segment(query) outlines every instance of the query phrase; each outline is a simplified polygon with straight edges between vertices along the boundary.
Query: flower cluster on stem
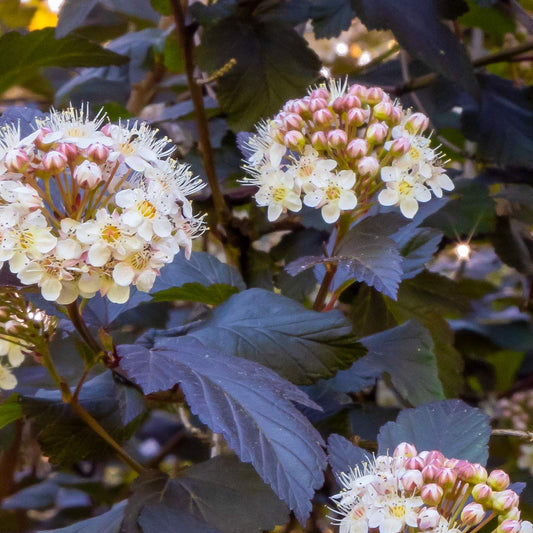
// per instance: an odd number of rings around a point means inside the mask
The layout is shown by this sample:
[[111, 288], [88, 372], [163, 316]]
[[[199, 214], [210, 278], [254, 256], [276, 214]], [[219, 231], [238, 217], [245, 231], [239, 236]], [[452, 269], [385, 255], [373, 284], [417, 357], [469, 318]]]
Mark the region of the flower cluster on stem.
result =
[[90, 298], [98, 292], [117, 303], [127, 302], [132, 284], [142, 291], [150, 290], [161, 268], [181, 250], [190, 255], [193, 238], [204, 230], [202, 219], [193, 215], [189, 196], [203, 187], [203, 183], [192, 175], [188, 167], [168, 157], [172, 151], [167, 139], [161, 139], [144, 122], [110, 124], [102, 112], [90, 120], [86, 108], [76, 109], [71, 107], [63, 111], [52, 110], [33, 133], [21, 139], [18, 126], [8, 126], [0, 130], [0, 265], [7, 261], [10, 269], [25, 285], [38, 284], [45, 299], [68, 305], [79, 296]]
[[319, 209], [327, 223], [335, 223], [343, 212], [354, 211], [358, 206], [366, 210], [376, 200], [384, 206], [398, 206], [405, 217], [413, 218], [418, 209], [418, 203], [430, 201], [432, 194], [439, 197], [454, 188], [452, 181], [445, 173], [439, 153], [430, 146], [430, 139], [423, 135], [430, 122], [424, 114], [407, 112], [378, 87], [367, 87], [332, 81], [328, 85], [313, 89], [303, 98], [288, 101], [277, 115], [257, 126], [257, 133], [247, 141], [246, 151], [248, 156], [244, 166], [250, 177], [242, 182], [259, 187], [255, 197], [259, 206], [268, 206], [268, 219], [273, 222], [283, 213], [300, 211], [303, 205]]
[[395, 450], [392, 456], [378, 456], [373, 463], [364, 465], [337, 476], [344, 489], [332, 497], [338, 507], [333, 511], [339, 516], [333, 520], [339, 525], [339, 533], [366, 533], [370, 530], [381, 533], [413, 533], [417, 532], [440, 533], [475, 533], [488, 524], [493, 533], [533, 533], [533, 526], [529, 521], [520, 521], [519, 496], [509, 488], [509, 477], [503, 470], [494, 470], [489, 473], [482, 465], [458, 459], [449, 459], [437, 451], [423, 451], [419, 453], [412, 444], [402, 443]]
[[43, 345], [52, 334], [57, 324], [57, 320], [38, 309], [30, 303], [26, 302], [20, 293], [18, 293], [13, 287], [0, 287], [0, 389], [11, 390], [17, 386], [17, 380], [11, 369], [21, 365], [27, 354], [34, 353], [39, 354]]

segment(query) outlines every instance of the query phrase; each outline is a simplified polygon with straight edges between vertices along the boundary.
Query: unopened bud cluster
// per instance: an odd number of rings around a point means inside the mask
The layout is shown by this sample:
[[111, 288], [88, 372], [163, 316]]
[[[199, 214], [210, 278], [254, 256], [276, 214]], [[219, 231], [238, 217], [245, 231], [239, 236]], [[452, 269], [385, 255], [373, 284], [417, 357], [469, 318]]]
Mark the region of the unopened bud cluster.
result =
[[482, 465], [462, 460], [445, 458], [439, 451], [423, 451], [419, 453], [412, 444], [402, 443], [395, 450], [393, 456], [377, 456], [374, 462], [338, 475], [344, 490], [332, 497], [337, 505], [336, 513], [341, 517], [333, 519], [339, 526], [339, 533], [366, 533], [370, 530], [382, 533], [418, 532], [439, 533], [475, 533], [487, 524], [493, 533], [533, 533], [533, 526], [529, 521], [520, 521], [519, 496], [509, 488], [510, 478], [503, 470], [494, 470], [489, 473]]
[[[495, 415], [498, 418], [498, 426], [514, 430], [533, 432], [533, 389], [529, 389], [514, 393], [511, 397], [498, 400]], [[519, 454], [517, 460], [517, 466], [522, 469], [529, 470], [533, 476], [533, 444], [519, 444]]]
[[38, 284], [45, 299], [63, 304], [71, 303], [79, 296], [90, 298], [98, 291], [114, 302], [123, 303], [128, 299], [131, 284], [143, 291], [149, 291], [160, 269], [182, 249], [190, 255], [193, 237], [204, 229], [202, 220], [194, 217], [188, 196], [202, 188], [202, 183], [191, 175], [188, 168], [167, 157], [171, 151], [167, 139], [158, 139], [155, 132], [143, 123], [108, 124], [103, 113], [90, 120], [84, 108], [78, 110], [71, 107], [64, 111], [52, 111], [33, 133], [21, 139], [19, 127], [4, 127], [0, 132], [0, 266], [5, 261], [23, 284]]
[[39, 352], [41, 346], [53, 333], [57, 324], [57, 319], [48, 315], [31, 304], [26, 302], [22, 296], [11, 287], [0, 287], [0, 389], [9, 390], [13, 389], [17, 384], [16, 378], [11, 371], [12, 368], [21, 366], [26, 354], [35, 351]]
[[303, 205], [321, 209], [324, 220], [329, 223], [336, 222], [342, 211], [353, 211], [358, 205], [368, 208], [377, 195], [377, 201], [384, 206], [398, 206], [406, 218], [413, 218], [417, 211], [419, 203], [431, 200], [431, 190], [437, 198], [442, 196], [442, 190], [452, 190], [454, 185], [441, 166], [439, 154], [429, 146], [430, 139], [423, 135], [429, 124], [428, 118], [421, 113], [407, 112], [378, 87], [349, 86], [345, 83], [332, 82], [327, 86], [316, 88], [303, 98], [289, 101], [275, 117], [258, 125], [256, 134], [249, 139], [247, 145], [248, 157], [244, 168], [252, 177], [244, 180], [245, 184], [256, 185], [259, 189], [254, 198], [260, 206], [268, 206], [268, 219], [273, 221], [286, 211], [299, 212]]

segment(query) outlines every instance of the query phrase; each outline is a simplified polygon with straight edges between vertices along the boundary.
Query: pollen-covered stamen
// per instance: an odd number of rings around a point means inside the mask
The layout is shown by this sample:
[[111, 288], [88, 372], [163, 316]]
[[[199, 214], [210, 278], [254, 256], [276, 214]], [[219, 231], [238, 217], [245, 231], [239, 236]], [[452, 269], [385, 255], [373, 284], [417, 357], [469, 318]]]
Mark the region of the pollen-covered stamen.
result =
[[111, 224], [106, 224], [102, 229], [100, 235], [103, 240], [109, 243], [113, 243], [119, 240], [122, 235], [122, 233], [119, 228], [115, 225]]
[[156, 208], [152, 203], [146, 200], [142, 200], [144, 201], [137, 202], [136, 207], [139, 212], [143, 217], [148, 219], [152, 219], [156, 216], [157, 212]]

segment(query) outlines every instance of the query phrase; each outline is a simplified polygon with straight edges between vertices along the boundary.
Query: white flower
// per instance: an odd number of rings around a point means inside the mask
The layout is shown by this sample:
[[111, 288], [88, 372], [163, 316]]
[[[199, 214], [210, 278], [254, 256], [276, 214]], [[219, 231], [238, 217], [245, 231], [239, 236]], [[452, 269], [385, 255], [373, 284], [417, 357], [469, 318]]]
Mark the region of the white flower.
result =
[[162, 252], [152, 250], [151, 246], [147, 245], [142, 249], [131, 254], [115, 265], [112, 275], [115, 283], [120, 286], [128, 286], [132, 283], [136, 285], [139, 290], [147, 292], [151, 289], [161, 267], [171, 259]]
[[340, 210], [350, 210], [355, 208], [357, 204], [357, 199], [352, 189], [356, 179], [354, 171], [344, 170], [336, 174], [331, 173], [314, 176], [310, 182], [315, 186], [314, 190], [306, 194], [303, 201], [306, 206], [313, 207], [321, 207], [321, 212], [324, 219], [327, 223], [333, 223], [337, 221], [340, 215]]
[[31, 213], [24, 219], [20, 225], [7, 229], [2, 236], [2, 242], [0, 246], [0, 261], [4, 261], [9, 260], [10, 268], [13, 273], [17, 273], [33, 259], [40, 259], [45, 254], [51, 251], [56, 245], [57, 239], [51, 232], [44, 217], [38, 210]]
[[80, 224], [76, 229], [76, 236], [79, 241], [84, 244], [89, 245], [87, 259], [89, 264], [93, 266], [99, 267], [103, 266], [113, 257], [120, 259], [133, 251], [141, 249], [143, 242], [125, 222], [122, 216], [115, 212], [110, 214], [104, 209], [100, 209], [96, 214], [94, 219]]
[[123, 209], [122, 214], [122, 220], [124, 224], [132, 228], [135, 228], [139, 236], [149, 242], [154, 235], [162, 238], [169, 237], [172, 232], [172, 224], [167, 216], [159, 212], [154, 204], [147, 198], [147, 194], [141, 189], [120, 190], [115, 196], [115, 201], [117, 205]]
[[323, 174], [328, 174], [337, 166], [337, 162], [331, 159], [320, 158], [317, 151], [313, 149], [311, 145], [307, 145], [304, 150], [304, 152], [287, 170], [287, 172], [293, 175], [296, 184], [301, 187], [306, 191], [313, 179], [319, 179]]
[[436, 197], [441, 198], [443, 195], [442, 190], [449, 191], [454, 190], [454, 184], [445, 171], [442, 167], [433, 167], [431, 177], [425, 180], [424, 184], [430, 187]]
[[255, 196], [258, 205], [263, 206], [268, 206], [267, 216], [269, 221], [275, 221], [280, 215], [288, 210], [295, 212], [301, 211], [302, 203], [300, 197], [300, 191], [295, 185], [293, 177], [291, 175], [280, 170], [271, 170], [263, 174], [256, 182], [260, 187]]
[[258, 167], [266, 163], [277, 169], [287, 150], [286, 146], [275, 141], [272, 136], [273, 124], [262, 121], [257, 126], [257, 133], [249, 138], [246, 144], [248, 148], [252, 153], [248, 159], [248, 163], [254, 167]]
[[379, 528], [380, 533], [399, 533], [406, 525], [410, 527], [417, 527], [417, 520], [418, 510], [423, 506], [423, 502], [421, 498], [417, 496], [407, 497], [395, 494], [389, 494], [379, 502], [379, 507], [374, 509], [368, 513], [368, 526], [371, 528]]
[[123, 162], [135, 171], [142, 172], [153, 165], [158, 159], [166, 157], [174, 151], [167, 138], [157, 139], [157, 130], [151, 128], [145, 123], [134, 122], [131, 126], [128, 121], [125, 126], [121, 124], [117, 125], [111, 125], [108, 129], [109, 135], [113, 142], [111, 146], [111, 152], [109, 156], [109, 161], [114, 161], [118, 160]]
[[7, 356], [9, 362], [12, 367], [17, 367], [21, 365], [25, 357], [24, 349], [21, 345], [20, 341], [13, 337], [13, 340], [10, 340], [10, 336], [5, 337], [3, 335], [0, 339], [0, 356]]
[[392, 166], [387, 167], [383, 167], [381, 171], [381, 178], [386, 184], [387, 188], [381, 191], [378, 196], [378, 201], [381, 205], [386, 206], [399, 205], [402, 213], [406, 218], [413, 218], [418, 210], [418, 202], [428, 202], [431, 198], [431, 194], [429, 189], [415, 180], [414, 176], [400, 167]]
[[38, 122], [43, 127], [49, 127], [52, 131], [43, 136], [43, 142], [47, 144], [58, 142], [74, 144], [80, 148], [85, 150], [90, 144], [99, 143], [110, 146], [113, 142], [99, 130], [106, 117], [105, 113], [101, 110], [93, 119], [89, 118], [89, 104], [82, 106], [78, 109], [71, 106], [64, 110], [52, 110], [48, 118]]
[[15, 376], [11, 372], [9, 369], [4, 366], [0, 365], [0, 389], [11, 390], [15, 388], [17, 384], [17, 380]]

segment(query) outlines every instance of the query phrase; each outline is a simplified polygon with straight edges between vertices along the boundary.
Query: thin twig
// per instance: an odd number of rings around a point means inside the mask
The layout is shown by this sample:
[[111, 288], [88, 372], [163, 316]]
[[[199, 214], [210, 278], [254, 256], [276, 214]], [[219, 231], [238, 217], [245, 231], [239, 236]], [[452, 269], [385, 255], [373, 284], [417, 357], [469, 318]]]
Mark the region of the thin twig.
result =
[[[524, 43], [508, 49], [481, 57], [472, 61], [473, 67], [480, 67], [495, 63], [504, 62], [519, 54], [533, 50], [533, 41], [528, 41]], [[436, 81], [441, 76], [436, 73], [431, 73], [412, 79], [408, 82], [386, 89], [391, 93], [398, 96], [420, 89], [427, 87]]]
[[77, 301], [76, 301], [66, 306], [67, 313], [75, 328], [86, 343], [96, 354], [100, 353], [104, 351], [98, 342], [91, 333], [86, 324], [80, 312]]
[[186, 9], [179, 0], [170, 0], [175, 21], [175, 28], [182, 52], [188, 84], [195, 112], [195, 118], [199, 140], [199, 147], [205, 172], [210, 186], [215, 210], [215, 226], [221, 224], [223, 228], [228, 224], [231, 215], [218, 183], [206, 112], [203, 100], [202, 90], [195, 79], [194, 72], [195, 68], [193, 55], [194, 49], [193, 36], [194, 32], [185, 24]]
[[533, 431], [526, 431], [507, 429], [492, 429], [492, 435], [499, 436], [508, 436], [515, 437], [527, 440], [533, 442]]

